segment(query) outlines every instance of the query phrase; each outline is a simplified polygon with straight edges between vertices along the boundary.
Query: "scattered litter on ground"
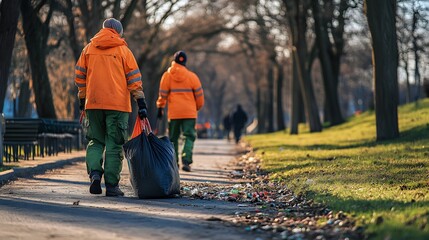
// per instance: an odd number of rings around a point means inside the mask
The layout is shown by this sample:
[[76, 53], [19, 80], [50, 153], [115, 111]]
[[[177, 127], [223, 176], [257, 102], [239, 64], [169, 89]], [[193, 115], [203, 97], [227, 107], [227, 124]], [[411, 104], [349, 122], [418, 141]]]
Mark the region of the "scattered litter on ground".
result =
[[[235, 164], [236, 169], [230, 172], [230, 177], [234, 179], [243, 179], [247, 183], [224, 185], [209, 183], [200, 183], [182, 182], [181, 195], [192, 199], [215, 200], [219, 200], [233, 202], [237, 202], [237, 207], [244, 211], [236, 211], [230, 222], [234, 225], [243, 227], [245, 231], [265, 232], [270, 239], [363, 239], [363, 228], [355, 226], [355, 222], [342, 212], [335, 213], [320, 203], [316, 203], [302, 195], [298, 195], [293, 192], [283, 183], [270, 181], [267, 173], [260, 170], [260, 160], [254, 157], [253, 151], [241, 156]], [[212, 217], [208, 217], [206, 221], [228, 221]], [[314, 183], [312, 179], [307, 179], [308, 184]]]

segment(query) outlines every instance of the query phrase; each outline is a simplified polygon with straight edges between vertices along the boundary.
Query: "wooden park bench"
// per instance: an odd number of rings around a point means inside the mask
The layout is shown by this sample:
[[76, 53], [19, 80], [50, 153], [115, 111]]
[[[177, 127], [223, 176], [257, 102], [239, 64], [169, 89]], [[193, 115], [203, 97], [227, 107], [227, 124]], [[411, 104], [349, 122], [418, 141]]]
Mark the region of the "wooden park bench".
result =
[[39, 133], [43, 127], [43, 123], [41, 119], [26, 119], [6, 119], [3, 147], [4, 147], [4, 155], [6, 159], [6, 162], [14, 161], [18, 161], [18, 157], [21, 156], [27, 161], [30, 157], [34, 158], [39, 150], [40, 152], [40, 148], [38, 148], [39, 138]]
[[44, 131], [40, 135], [41, 140], [43, 140], [44, 150], [45, 148], [45, 154], [50, 155], [55, 154], [57, 156], [58, 152], [71, 153], [73, 148], [77, 149], [81, 149], [81, 136], [82, 132], [81, 125], [76, 121], [51, 120], [47, 119], [43, 119], [44, 125]]
[[4, 145], [3, 149], [6, 162], [16, 161], [20, 158], [27, 160], [36, 156], [47, 156], [56, 155], [60, 152], [70, 153], [73, 148], [80, 149], [80, 143], [81, 131], [79, 123], [75, 121], [62, 121], [47, 119], [38, 119], [17, 118], [13, 119], [6, 119], [6, 126], [4, 138]]

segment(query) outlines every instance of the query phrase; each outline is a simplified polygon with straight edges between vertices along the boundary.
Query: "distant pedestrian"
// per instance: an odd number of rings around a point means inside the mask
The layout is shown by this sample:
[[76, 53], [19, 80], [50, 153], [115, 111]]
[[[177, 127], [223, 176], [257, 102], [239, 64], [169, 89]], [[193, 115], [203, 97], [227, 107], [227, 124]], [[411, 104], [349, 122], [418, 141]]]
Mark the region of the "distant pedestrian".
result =
[[248, 119], [247, 115], [240, 104], [238, 104], [236, 109], [234, 113], [232, 115], [232, 124], [234, 132], [234, 135], [236, 143], [237, 143], [240, 141], [242, 132]]
[[157, 101], [158, 113], [158, 118], [162, 118], [163, 114], [163, 109], [168, 102], [169, 137], [174, 146], [176, 154], [176, 159], [179, 164], [178, 147], [178, 139], [183, 132], [184, 140], [184, 144], [181, 159], [183, 165], [182, 170], [187, 171], [191, 171], [191, 165], [193, 161], [192, 156], [193, 148], [196, 137], [196, 130], [195, 128], [197, 113], [204, 105], [204, 98], [203, 91], [200, 80], [196, 74], [186, 68], [187, 57], [184, 51], [179, 51], [174, 54], [174, 60], [168, 70], [163, 74], [160, 85], [159, 96]]
[[[123, 157], [122, 146], [128, 138], [128, 118], [131, 111], [130, 92], [139, 105], [139, 115], [141, 119], [147, 117], [147, 111], [139, 68], [133, 55], [122, 36], [123, 30], [121, 22], [113, 18], [108, 18], [103, 23], [103, 28], [92, 38], [90, 43], [84, 48], [75, 67], [76, 76], [75, 81], [78, 88], [78, 96], [80, 100], [80, 110], [85, 111], [89, 124], [86, 137], [89, 141], [86, 152], [86, 164], [91, 183], [89, 190], [91, 194], [102, 194], [101, 179], [104, 172], [104, 177], [106, 189], [106, 196], [123, 196], [124, 194], [119, 187], [119, 183]], [[103, 170], [103, 152], [105, 157]]]
[[228, 141], [230, 141], [230, 134], [232, 125], [231, 121], [231, 117], [228, 113], [228, 115], [226, 115], [223, 119], [224, 134], [225, 134]]

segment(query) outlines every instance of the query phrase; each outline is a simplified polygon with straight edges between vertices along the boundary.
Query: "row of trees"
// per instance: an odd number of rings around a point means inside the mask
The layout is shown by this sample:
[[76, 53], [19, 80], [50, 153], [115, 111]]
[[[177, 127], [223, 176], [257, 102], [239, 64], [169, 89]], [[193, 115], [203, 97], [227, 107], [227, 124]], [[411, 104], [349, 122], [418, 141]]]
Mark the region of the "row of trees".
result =
[[[365, 105], [371, 105], [373, 90], [377, 120], [377, 139], [386, 139], [398, 136], [397, 118], [398, 90], [398, 62], [405, 77], [405, 93], [407, 101], [418, 99], [422, 82], [422, 62], [427, 59], [424, 49], [427, 24], [425, 7], [418, 0], [399, 2], [388, 0], [362, 2], [355, 0], [279, 0], [271, 1], [253, 0], [249, 1], [139, 0], [2, 0], [0, 5], [0, 110], [2, 112], [7, 89], [13, 88], [18, 102], [18, 113], [28, 114], [28, 104], [34, 104], [38, 117], [53, 118], [75, 118], [79, 115], [76, 89], [73, 85], [73, 66], [83, 47], [100, 28], [105, 17], [114, 17], [121, 20], [125, 31], [125, 37], [141, 68], [151, 121], [155, 122], [156, 101], [160, 77], [168, 66], [173, 53], [179, 49], [187, 50], [189, 57], [189, 67], [199, 74], [205, 89], [207, 104], [200, 114], [200, 121], [209, 121], [219, 128], [223, 116], [232, 110], [234, 105], [241, 103], [258, 122], [258, 132], [269, 132], [286, 129], [286, 123], [290, 123], [290, 134], [298, 134], [298, 123], [307, 122], [312, 132], [322, 131], [322, 121], [334, 126], [344, 122], [346, 110], [356, 101], [360, 111], [366, 109]], [[374, 85], [371, 80], [371, 66], [374, 67]], [[371, 65], [371, 44], [373, 49], [373, 64]], [[418, 88], [413, 91], [413, 81]], [[135, 119], [135, 114], [129, 119]]]

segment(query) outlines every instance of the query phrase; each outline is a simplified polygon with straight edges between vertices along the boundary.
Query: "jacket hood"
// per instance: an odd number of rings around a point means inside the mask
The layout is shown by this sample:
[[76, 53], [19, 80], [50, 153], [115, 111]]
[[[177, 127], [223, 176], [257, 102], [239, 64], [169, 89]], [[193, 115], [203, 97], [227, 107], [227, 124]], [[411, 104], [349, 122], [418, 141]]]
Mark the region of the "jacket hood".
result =
[[120, 37], [120, 36], [115, 30], [107, 28], [102, 28], [91, 40], [91, 42], [96, 48], [101, 49], [107, 49], [115, 47], [124, 45], [127, 46], [127, 44], [124, 39]]
[[168, 70], [168, 71], [171, 75], [173, 80], [176, 81], [181, 82], [187, 79], [188, 71], [186, 67], [177, 63], [174, 61], [172, 61], [171, 65]]

